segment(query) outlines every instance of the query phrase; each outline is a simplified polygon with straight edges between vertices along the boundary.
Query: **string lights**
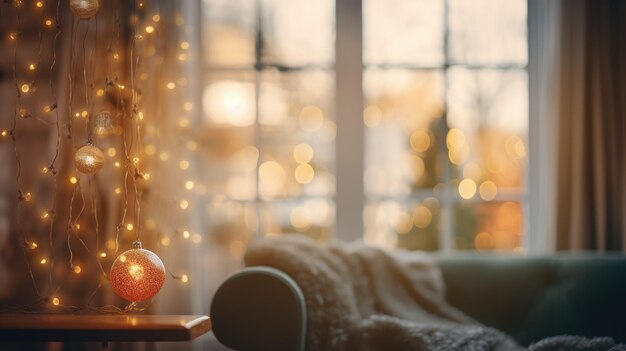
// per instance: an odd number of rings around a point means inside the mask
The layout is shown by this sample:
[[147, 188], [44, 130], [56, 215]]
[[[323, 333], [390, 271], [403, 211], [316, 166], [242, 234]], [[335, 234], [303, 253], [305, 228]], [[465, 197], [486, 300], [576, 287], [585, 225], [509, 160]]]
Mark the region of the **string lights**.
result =
[[[167, 105], [162, 95], [170, 92], [169, 100], [180, 100], [177, 111], [186, 112], [192, 111], [192, 104], [182, 98], [186, 80], [177, 69], [163, 70], [164, 59], [180, 62], [190, 59], [188, 41], [180, 41], [166, 47], [167, 37], [158, 33], [178, 33], [183, 22], [179, 15], [170, 19], [161, 18], [161, 2], [172, 8], [181, 6], [160, 0], [142, 1], [131, 4], [120, 0], [102, 4], [97, 0], [69, 0], [69, 11], [65, 11], [61, 1], [36, 1], [31, 8], [24, 5], [24, 1], [16, 0], [1, 7], [10, 6], [15, 14], [15, 22], [6, 33], [7, 43], [13, 46], [13, 78], [15, 98], [15, 113], [10, 125], [0, 125], [0, 146], [6, 141], [12, 144], [16, 176], [17, 202], [12, 233], [21, 239], [24, 259], [38, 302], [22, 309], [40, 308], [123, 313], [145, 309], [163, 284], [167, 272], [157, 254], [141, 248], [139, 241], [145, 228], [150, 235], [142, 238], [149, 245], [173, 248], [177, 237], [196, 244], [201, 242], [201, 234], [191, 234], [184, 219], [192, 204], [189, 198], [181, 199], [171, 195], [175, 202], [159, 202], [159, 212], [169, 213], [174, 208], [180, 217], [142, 220], [143, 191], [152, 184], [161, 184], [159, 173], [146, 171], [160, 162], [175, 162], [175, 169], [185, 173], [190, 167], [189, 144], [198, 146], [194, 139], [180, 146], [183, 152], [144, 146], [146, 140], [158, 140], [157, 130], [169, 123], [161, 111]], [[30, 121], [39, 121], [52, 130], [54, 150], [48, 161], [33, 168], [29, 157], [31, 151], [23, 150], [19, 138], [30, 131]], [[22, 33], [24, 16], [32, 17], [34, 10], [41, 23], [37, 56], [24, 62], [19, 43], [28, 39]], [[118, 295], [133, 302], [122, 308], [111, 305], [99, 306], [103, 302], [97, 293], [108, 284]], [[93, 282], [93, 290], [83, 297], [67, 294], [77, 281]], [[40, 227], [45, 229], [48, 246], [40, 243], [45, 234], [20, 229], [34, 215]], [[197, 181], [180, 177], [180, 190], [190, 192], [202, 187]], [[24, 174], [27, 170], [29, 176], [41, 177], [41, 186], [25, 189]], [[49, 91], [37, 91], [37, 80], [44, 72], [49, 78]], [[184, 284], [190, 281], [189, 275], [169, 272], [169, 276]], [[51, 47], [52, 57], [44, 60], [41, 54], [47, 44]], [[189, 125], [189, 117], [183, 116], [175, 123], [182, 128]], [[134, 248], [119, 254], [119, 249], [136, 240]], [[84, 105], [78, 102], [82, 94], [76, 88], [80, 83], [84, 88]], [[57, 47], [64, 47], [70, 54], [60, 56]], [[129, 42], [124, 40], [125, 26], [130, 29]], [[82, 68], [83, 79], [76, 79], [77, 70]], [[66, 72], [67, 79], [58, 80], [59, 72]], [[86, 144], [74, 144], [82, 137], [86, 137]], [[97, 38], [102, 32], [109, 36], [109, 40]], [[66, 270], [57, 263], [66, 258]], [[148, 129], [147, 136], [140, 133], [145, 125]], [[101, 242], [102, 223], [106, 232]], [[61, 162], [67, 156], [75, 162]], [[29, 74], [29, 80], [24, 80], [21, 74]], [[3, 7], [0, 17], [8, 14]], [[129, 273], [133, 284], [127, 284]], [[82, 40], [82, 54], [78, 49]], [[60, 62], [59, 57], [69, 58]]]

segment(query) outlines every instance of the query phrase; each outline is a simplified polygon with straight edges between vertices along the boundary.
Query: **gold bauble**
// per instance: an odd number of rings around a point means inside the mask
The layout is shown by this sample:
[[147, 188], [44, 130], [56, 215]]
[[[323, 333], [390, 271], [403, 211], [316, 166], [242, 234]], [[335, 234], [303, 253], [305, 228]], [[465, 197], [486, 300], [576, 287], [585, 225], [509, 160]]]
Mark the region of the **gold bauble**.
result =
[[102, 151], [98, 148], [91, 145], [87, 145], [82, 147], [76, 151], [74, 160], [76, 168], [83, 174], [92, 175], [96, 173], [103, 167], [104, 163], [105, 157]]
[[72, 12], [75, 16], [81, 19], [88, 19], [94, 16], [98, 12], [100, 4], [98, 0], [70, 0], [69, 5]]
[[115, 126], [113, 117], [110, 111], [104, 110], [96, 114], [94, 131], [97, 135], [101, 137], [105, 137], [110, 135], [114, 133]]
[[164, 283], [166, 273], [164, 265], [158, 256], [149, 250], [142, 249], [140, 242], [135, 242], [132, 249], [125, 252], [118, 256], [111, 267], [109, 278], [113, 291], [119, 296], [131, 302], [138, 302], [147, 300], [151, 298], [160, 290]]

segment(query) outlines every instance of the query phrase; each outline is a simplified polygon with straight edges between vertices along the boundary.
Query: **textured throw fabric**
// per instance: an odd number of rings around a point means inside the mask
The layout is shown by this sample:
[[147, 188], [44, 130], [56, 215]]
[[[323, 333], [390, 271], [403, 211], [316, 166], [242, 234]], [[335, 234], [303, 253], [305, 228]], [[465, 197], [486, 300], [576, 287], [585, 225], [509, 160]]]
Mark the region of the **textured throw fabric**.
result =
[[[440, 272], [432, 263], [428, 255], [422, 253], [398, 251], [390, 254], [378, 249], [360, 245], [338, 245], [322, 246], [300, 235], [259, 241], [251, 246], [245, 256], [245, 262], [247, 266], [262, 265], [274, 267], [290, 275], [302, 289], [306, 302], [308, 323], [306, 344], [309, 351], [355, 351], [420, 350], [509, 351], [524, 350], [505, 334], [480, 324], [446, 303], [444, 286]], [[611, 351], [626, 350], [608, 338], [588, 339], [577, 337], [557, 337], [544, 340], [530, 347], [529, 351], [558, 351], [562, 350]]]

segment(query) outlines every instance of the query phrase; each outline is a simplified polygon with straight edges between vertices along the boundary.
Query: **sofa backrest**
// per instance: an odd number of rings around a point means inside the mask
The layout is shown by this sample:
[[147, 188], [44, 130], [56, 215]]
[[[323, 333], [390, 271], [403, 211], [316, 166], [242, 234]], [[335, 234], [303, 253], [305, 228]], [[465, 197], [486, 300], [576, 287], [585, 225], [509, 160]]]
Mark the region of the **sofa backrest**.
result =
[[626, 256], [590, 254], [563, 254], [547, 257], [537, 257], [467, 254], [468, 255], [438, 256], [437, 261], [442, 271], [446, 287], [446, 297], [448, 302], [482, 323], [504, 331], [524, 346], [546, 337], [555, 335], [610, 336], [619, 342], [626, 342], [626, 326], [623, 322], [626, 311]]

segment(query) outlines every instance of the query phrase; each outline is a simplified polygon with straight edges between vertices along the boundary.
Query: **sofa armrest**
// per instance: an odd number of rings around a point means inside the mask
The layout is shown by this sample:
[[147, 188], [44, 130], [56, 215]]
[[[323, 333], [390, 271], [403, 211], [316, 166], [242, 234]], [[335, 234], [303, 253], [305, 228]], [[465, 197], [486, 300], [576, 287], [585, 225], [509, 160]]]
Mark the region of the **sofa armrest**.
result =
[[211, 306], [210, 316], [211, 316], [213, 333], [223, 345], [238, 351], [255, 350], [304, 350], [306, 327], [306, 312], [304, 296], [295, 281], [283, 272], [269, 267], [257, 266], [244, 269], [232, 275], [223, 282], [215, 293]]

